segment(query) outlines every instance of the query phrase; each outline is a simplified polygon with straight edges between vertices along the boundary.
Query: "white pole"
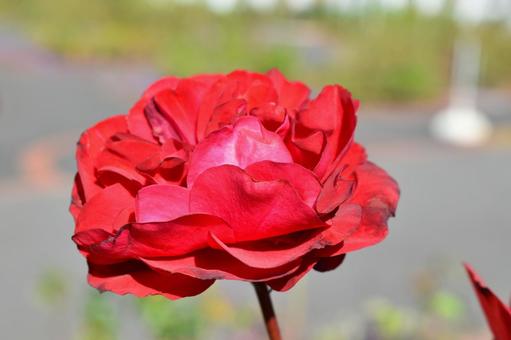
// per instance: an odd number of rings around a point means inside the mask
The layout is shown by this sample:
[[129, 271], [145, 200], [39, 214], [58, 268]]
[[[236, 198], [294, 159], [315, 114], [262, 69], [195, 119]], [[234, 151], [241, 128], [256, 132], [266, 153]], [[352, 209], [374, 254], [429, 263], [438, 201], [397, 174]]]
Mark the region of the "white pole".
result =
[[491, 124], [488, 118], [481, 112], [477, 108], [478, 82], [479, 78], [481, 49], [479, 43], [472, 41], [471, 42], [458, 40], [455, 45], [453, 60], [450, 101], [449, 106], [434, 117], [431, 125], [431, 129], [433, 136], [443, 141], [462, 146], [475, 146], [480, 145], [487, 141], [491, 134]]

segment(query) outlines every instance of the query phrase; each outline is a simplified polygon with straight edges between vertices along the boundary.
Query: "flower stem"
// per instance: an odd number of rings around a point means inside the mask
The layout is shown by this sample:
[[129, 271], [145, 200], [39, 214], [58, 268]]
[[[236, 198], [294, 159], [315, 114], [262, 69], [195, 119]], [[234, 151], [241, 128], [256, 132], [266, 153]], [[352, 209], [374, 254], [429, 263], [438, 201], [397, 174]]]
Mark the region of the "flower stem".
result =
[[273, 307], [269, 289], [265, 283], [259, 282], [253, 283], [258, 299], [261, 310], [264, 318], [269, 340], [282, 340], [281, 336], [275, 313]]

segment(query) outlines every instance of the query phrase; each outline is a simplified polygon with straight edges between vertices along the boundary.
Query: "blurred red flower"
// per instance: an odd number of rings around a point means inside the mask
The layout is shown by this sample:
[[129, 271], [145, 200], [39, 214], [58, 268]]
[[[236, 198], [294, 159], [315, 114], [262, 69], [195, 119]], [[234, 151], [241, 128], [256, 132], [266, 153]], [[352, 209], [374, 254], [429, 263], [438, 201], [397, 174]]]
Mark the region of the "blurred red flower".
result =
[[508, 307], [489, 289], [469, 264], [465, 264], [465, 268], [468, 274], [486, 318], [492, 332], [495, 337], [495, 340], [511, 340], [511, 305]]
[[127, 114], [108, 118], [85, 131], [79, 141], [76, 156], [78, 167], [70, 210], [76, 221], [74, 240], [89, 265], [89, 283], [96, 288], [122, 294], [129, 293], [141, 296], [160, 294], [172, 299], [199, 294], [219, 279], [265, 282], [275, 290], [286, 291], [313, 268], [322, 271], [331, 270], [340, 264], [345, 254], [381, 241], [387, 234], [387, 219], [394, 214], [399, 196], [398, 185], [385, 171], [367, 160], [363, 147], [353, 142], [358, 104], [345, 89], [337, 85], [325, 87], [315, 99], [309, 99], [309, 88], [302, 83], [288, 81], [277, 70], [264, 74], [236, 71], [226, 75], [202, 75], [182, 79], [167, 77], [151, 85]]

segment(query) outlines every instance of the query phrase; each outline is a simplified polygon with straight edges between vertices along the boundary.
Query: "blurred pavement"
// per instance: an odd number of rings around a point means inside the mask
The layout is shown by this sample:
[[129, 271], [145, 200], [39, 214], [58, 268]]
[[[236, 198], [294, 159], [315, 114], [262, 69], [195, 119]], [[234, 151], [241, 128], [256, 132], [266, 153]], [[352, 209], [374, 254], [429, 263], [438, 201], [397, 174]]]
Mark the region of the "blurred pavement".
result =
[[[359, 141], [365, 144], [371, 159], [386, 169], [401, 184], [402, 196], [396, 218], [390, 221], [390, 236], [381, 245], [350, 255], [340, 269], [326, 274], [313, 273], [288, 294], [276, 294], [277, 310], [289, 334], [300, 334], [300, 318], [310, 318], [314, 326], [340, 319], [351, 311], [362, 308], [365, 300], [372, 297], [385, 297], [396, 303], [411, 304], [415, 302], [413, 280], [426, 266], [439, 264], [448, 267], [446, 283], [471, 305], [473, 321], [481, 323], [482, 318], [461, 266], [461, 260], [470, 262], [502, 298], [507, 299], [511, 291], [511, 219], [510, 215], [511, 171], [511, 97], [488, 92], [479, 101], [497, 125], [497, 135], [487, 146], [477, 149], [459, 149], [437, 143], [429, 137], [428, 128], [430, 115], [419, 112], [394, 112], [387, 108], [378, 114], [362, 110], [357, 135]], [[0, 265], [3, 274], [0, 283], [0, 339], [70, 339], [78, 326], [78, 310], [70, 305], [56, 318], [39, 305], [34, 297], [36, 280], [47, 267], [63, 269], [71, 282], [73, 301], [78, 305], [85, 282], [86, 266], [70, 239], [74, 226], [67, 210], [74, 166], [73, 153], [80, 132], [95, 122], [110, 115], [127, 111], [144, 87], [158, 76], [147, 67], [69, 64], [2, 30], [0, 38]], [[249, 286], [238, 282], [217, 282], [218, 286], [236, 299], [256, 300]], [[293, 307], [296, 303], [308, 305], [306, 314], [301, 314]]]

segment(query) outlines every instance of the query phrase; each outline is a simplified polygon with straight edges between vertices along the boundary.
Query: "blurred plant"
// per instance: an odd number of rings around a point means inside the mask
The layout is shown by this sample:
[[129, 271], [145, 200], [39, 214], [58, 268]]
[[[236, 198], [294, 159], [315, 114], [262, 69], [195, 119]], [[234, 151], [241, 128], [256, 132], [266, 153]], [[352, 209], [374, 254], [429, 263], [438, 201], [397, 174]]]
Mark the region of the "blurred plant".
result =
[[37, 296], [41, 301], [44, 304], [51, 307], [55, 307], [59, 306], [63, 304], [68, 294], [68, 284], [65, 278], [65, 273], [60, 270], [56, 268], [50, 268], [43, 271], [36, 284], [36, 292]]
[[205, 327], [205, 321], [200, 312], [196, 301], [191, 301], [187, 300], [183, 301], [171, 301], [160, 296], [153, 296], [137, 300], [137, 306], [142, 320], [157, 340], [184, 339], [198, 339], [201, 332]]
[[413, 310], [409, 310], [393, 305], [389, 301], [382, 299], [378, 299], [369, 302], [368, 306], [369, 324], [374, 328], [371, 332], [376, 332], [378, 339], [409, 339], [413, 331], [413, 330], [417, 328], [417, 316]]
[[78, 339], [83, 340], [114, 340], [118, 338], [119, 321], [116, 316], [115, 310], [108, 296], [103, 295], [91, 289], [90, 288], [84, 308], [83, 318], [81, 327], [78, 333]]
[[[79, 0], [55, 1], [33, 0], [0, 0], [0, 17], [5, 23], [18, 24], [27, 30], [34, 39], [55, 51], [74, 58], [110, 58], [151, 62], [164, 72], [179, 75], [206, 72], [225, 72], [237, 68], [265, 71], [273, 67], [278, 67], [291, 78], [299, 78], [315, 87], [326, 82], [345, 84], [358, 97], [366, 102], [377, 101], [397, 102], [438, 99], [448, 90], [453, 42], [460, 31], [447, 6], [445, 11], [433, 16], [421, 14], [412, 6], [399, 11], [387, 11], [377, 7], [354, 13], [333, 11], [318, 7], [299, 13], [286, 11], [284, 6], [278, 6], [273, 12], [256, 13], [244, 6], [238, 6], [236, 11], [228, 15], [217, 15], [207, 10], [201, 0], [184, 6], [180, 1], [100, 0], [89, 0], [86, 6]], [[511, 64], [507, 62], [511, 57], [511, 32], [504, 22], [488, 22], [468, 32], [482, 41], [483, 48], [481, 81], [483, 85], [497, 87], [511, 86]]]
[[452, 323], [456, 322], [461, 320], [463, 316], [465, 307], [461, 300], [458, 297], [451, 293], [443, 291], [435, 292], [430, 301], [430, 309], [432, 313], [445, 320]]

